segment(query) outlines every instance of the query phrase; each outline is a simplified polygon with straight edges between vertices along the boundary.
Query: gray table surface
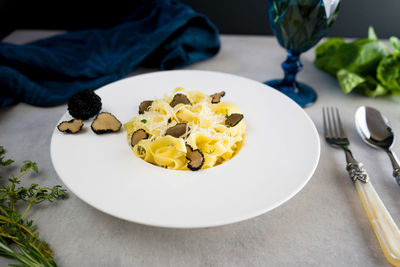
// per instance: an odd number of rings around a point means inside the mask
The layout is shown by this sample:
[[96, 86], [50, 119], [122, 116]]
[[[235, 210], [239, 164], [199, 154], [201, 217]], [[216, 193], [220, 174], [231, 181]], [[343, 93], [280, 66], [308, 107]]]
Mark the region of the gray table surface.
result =
[[[351, 142], [354, 155], [365, 164], [376, 190], [397, 224], [400, 225], [400, 188], [395, 184], [390, 163], [385, 153], [366, 146], [357, 135], [354, 126], [354, 113], [360, 105], [368, 105], [379, 109], [391, 120], [394, 131], [400, 133], [400, 97], [390, 97], [372, 99], [357, 94], [343, 95], [336, 80], [313, 66], [314, 50], [310, 50], [301, 57], [304, 67], [298, 76], [298, 80], [306, 82], [318, 91], [318, 99], [315, 104], [305, 109], [320, 133], [321, 143], [321, 158], [315, 173], [306, 186], [294, 197], [279, 207], [258, 217], [241, 222], [213, 228], [184, 230], [157, 228], [124, 221], [105, 214], [90, 206], [71, 193], [68, 199], [33, 209], [29, 215], [38, 224], [41, 237], [49, 242], [55, 253], [55, 258], [60, 266], [273, 266], [390, 266], [382, 252], [357, 193], [345, 170], [345, 159], [342, 151], [328, 147], [321, 135], [322, 125], [321, 110], [323, 106], [339, 106]], [[40, 174], [27, 179], [38, 183], [50, 185], [62, 184], [52, 165], [49, 151], [51, 134], [59, 119], [66, 111], [66, 105], [49, 108], [35, 107], [21, 103], [0, 110], [0, 142], [8, 151], [8, 156], [19, 162], [29, 158], [39, 164]], [[190, 66], [185, 69], [211, 70], [236, 74], [259, 81], [282, 77], [281, 63], [285, 58], [285, 53], [273, 37], [255, 36], [221, 35], [222, 49], [216, 57]], [[15, 31], [5, 41], [20, 43], [54, 34], [56, 32], [34, 31]], [[0, 257], [0, 266], [14, 261]], [[400, 155], [400, 143], [393, 150]], [[132, 75], [150, 71], [142, 69]]]

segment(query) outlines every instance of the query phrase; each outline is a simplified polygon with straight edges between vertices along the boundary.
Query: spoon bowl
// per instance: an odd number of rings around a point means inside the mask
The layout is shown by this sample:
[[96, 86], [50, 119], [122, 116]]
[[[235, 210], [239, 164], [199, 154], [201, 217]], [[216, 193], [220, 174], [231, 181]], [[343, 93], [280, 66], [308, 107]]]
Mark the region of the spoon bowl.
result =
[[395, 137], [389, 122], [387, 118], [381, 113], [377, 110], [370, 107], [362, 106], [357, 109], [355, 116], [355, 120], [356, 128], [363, 141], [369, 145], [375, 148], [380, 148], [386, 150], [390, 150], [393, 145], [395, 141]]
[[375, 148], [379, 148], [387, 152], [392, 164], [393, 170], [393, 175], [400, 186], [400, 165], [398, 160], [396, 156], [391, 149], [395, 141], [395, 137], [391, 127], [388, 119], [380, 112], [374, 108], [365, 106], [360, 106], [357, 110], [355, 114], [355, 122], [356, 128], [360, 136], [364, 142], [371, 146]]

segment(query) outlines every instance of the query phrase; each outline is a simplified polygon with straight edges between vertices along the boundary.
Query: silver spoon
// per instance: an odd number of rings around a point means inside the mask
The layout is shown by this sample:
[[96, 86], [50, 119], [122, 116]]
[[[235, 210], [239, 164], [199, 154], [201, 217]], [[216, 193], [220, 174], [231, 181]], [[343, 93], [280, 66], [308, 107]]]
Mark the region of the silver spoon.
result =
[[371, 107], [362, 106], [357, 109], [355, 116], [355, 122], [356, 128], [359, 134], [366, 143], [375, 148], [380, 148], [387, 152], [392, 164], [393, 168], [393, 175], [400, 186], [400, 164], [398, 159], [394, 153], [391, 149], [395, 141], [394, 134], [387, 118], [377, 110]]

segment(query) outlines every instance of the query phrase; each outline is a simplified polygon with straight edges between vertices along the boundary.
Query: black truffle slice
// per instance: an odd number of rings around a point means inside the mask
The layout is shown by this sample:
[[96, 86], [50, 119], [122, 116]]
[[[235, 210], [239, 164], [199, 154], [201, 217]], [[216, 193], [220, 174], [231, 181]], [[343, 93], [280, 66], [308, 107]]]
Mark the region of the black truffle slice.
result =
[[225, 125], [229, 127], [233, 127], [237, 125], [243, 118], [244, 116], [241, 114], [237, 113], [233, 113], [227, 117], [225, 121]]
[[91, 125], [91, 129], [97, 134], [101, 134], [114, 132], [118, 132], [120, 129], [122, 125], [120, 121], [113, 115], [111, 113], [105, 112], [100, 112], [93, 121]]
[[153, 101], [149, 100], [145, 100], [147, 101], [142, 101], [139, 106], [139, 114], [144, 114], [145, 111], [149, 110], [150, 106], [152, 105]]
[[143, 129], [138, 129], [132, 134], [131, 139], [131, 146], [133, 147], [140, 141], [149, 137], [149, 134]]
[[188, 99], [186, 95], [179, 93], [177, 94], [173, 97], [173, 99], [170, 104], [171, 107], [175, 107], [177, 105], [181, 103], [183, 104], [187, 104], [191, 105], [191, 103], [189, 99]]
[[85, 120], [90, 118], [94, 116], [100, 112], [102, 105], [101, 98], [91, 90], [86, 90], [75, 94], [70, 97], [68, 101], [68, 110], [71, 116], [78, 119]]
[[199, 170], [203, 166], [205, 159], [203, 153], [198, 149], [193, 150], [191, 146], [187, 144], [186, 145], [187, 150], [186, 157], [189, 161], [187, 165], [187, 166], [190, 170], [195, 171]]
[[187, 127], [186, 123], [179, 123], [174, 126], [170, 127], [166, 130], [166, 134], [164, 135], [170, 135], [174, 137], [178, 138], [185, 134], [186, 133], [186, 129]]
[[225, 96], [225, 92], [223, 90], [222, 92], [216, 93], [212, 95], [211, 94], [212, 99], [211, 102], [212, 104], [216, 104], [220, 102], [221, 97]]
[[73, 120], [65, 121], [61, 122], [57, 127], [59, 131], [72, 134], [76, 134], [77, 133], [82, 129], [83, 125], [83, 124], [82, 120], [76, 119], [71, 119]]

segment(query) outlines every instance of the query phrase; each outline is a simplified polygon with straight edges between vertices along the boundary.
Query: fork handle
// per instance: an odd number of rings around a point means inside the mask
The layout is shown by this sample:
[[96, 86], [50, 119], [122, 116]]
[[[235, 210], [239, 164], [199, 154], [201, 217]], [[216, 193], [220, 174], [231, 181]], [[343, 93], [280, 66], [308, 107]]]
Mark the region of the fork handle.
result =
[[371, 224], [386, 258], [393, 266], [400, 266], [400, 232], [393, 219], [381, 200], [370, 181], [364, 182], [357, 179], [354, 182], [356, 189], [361, 199], [368, 216]]

